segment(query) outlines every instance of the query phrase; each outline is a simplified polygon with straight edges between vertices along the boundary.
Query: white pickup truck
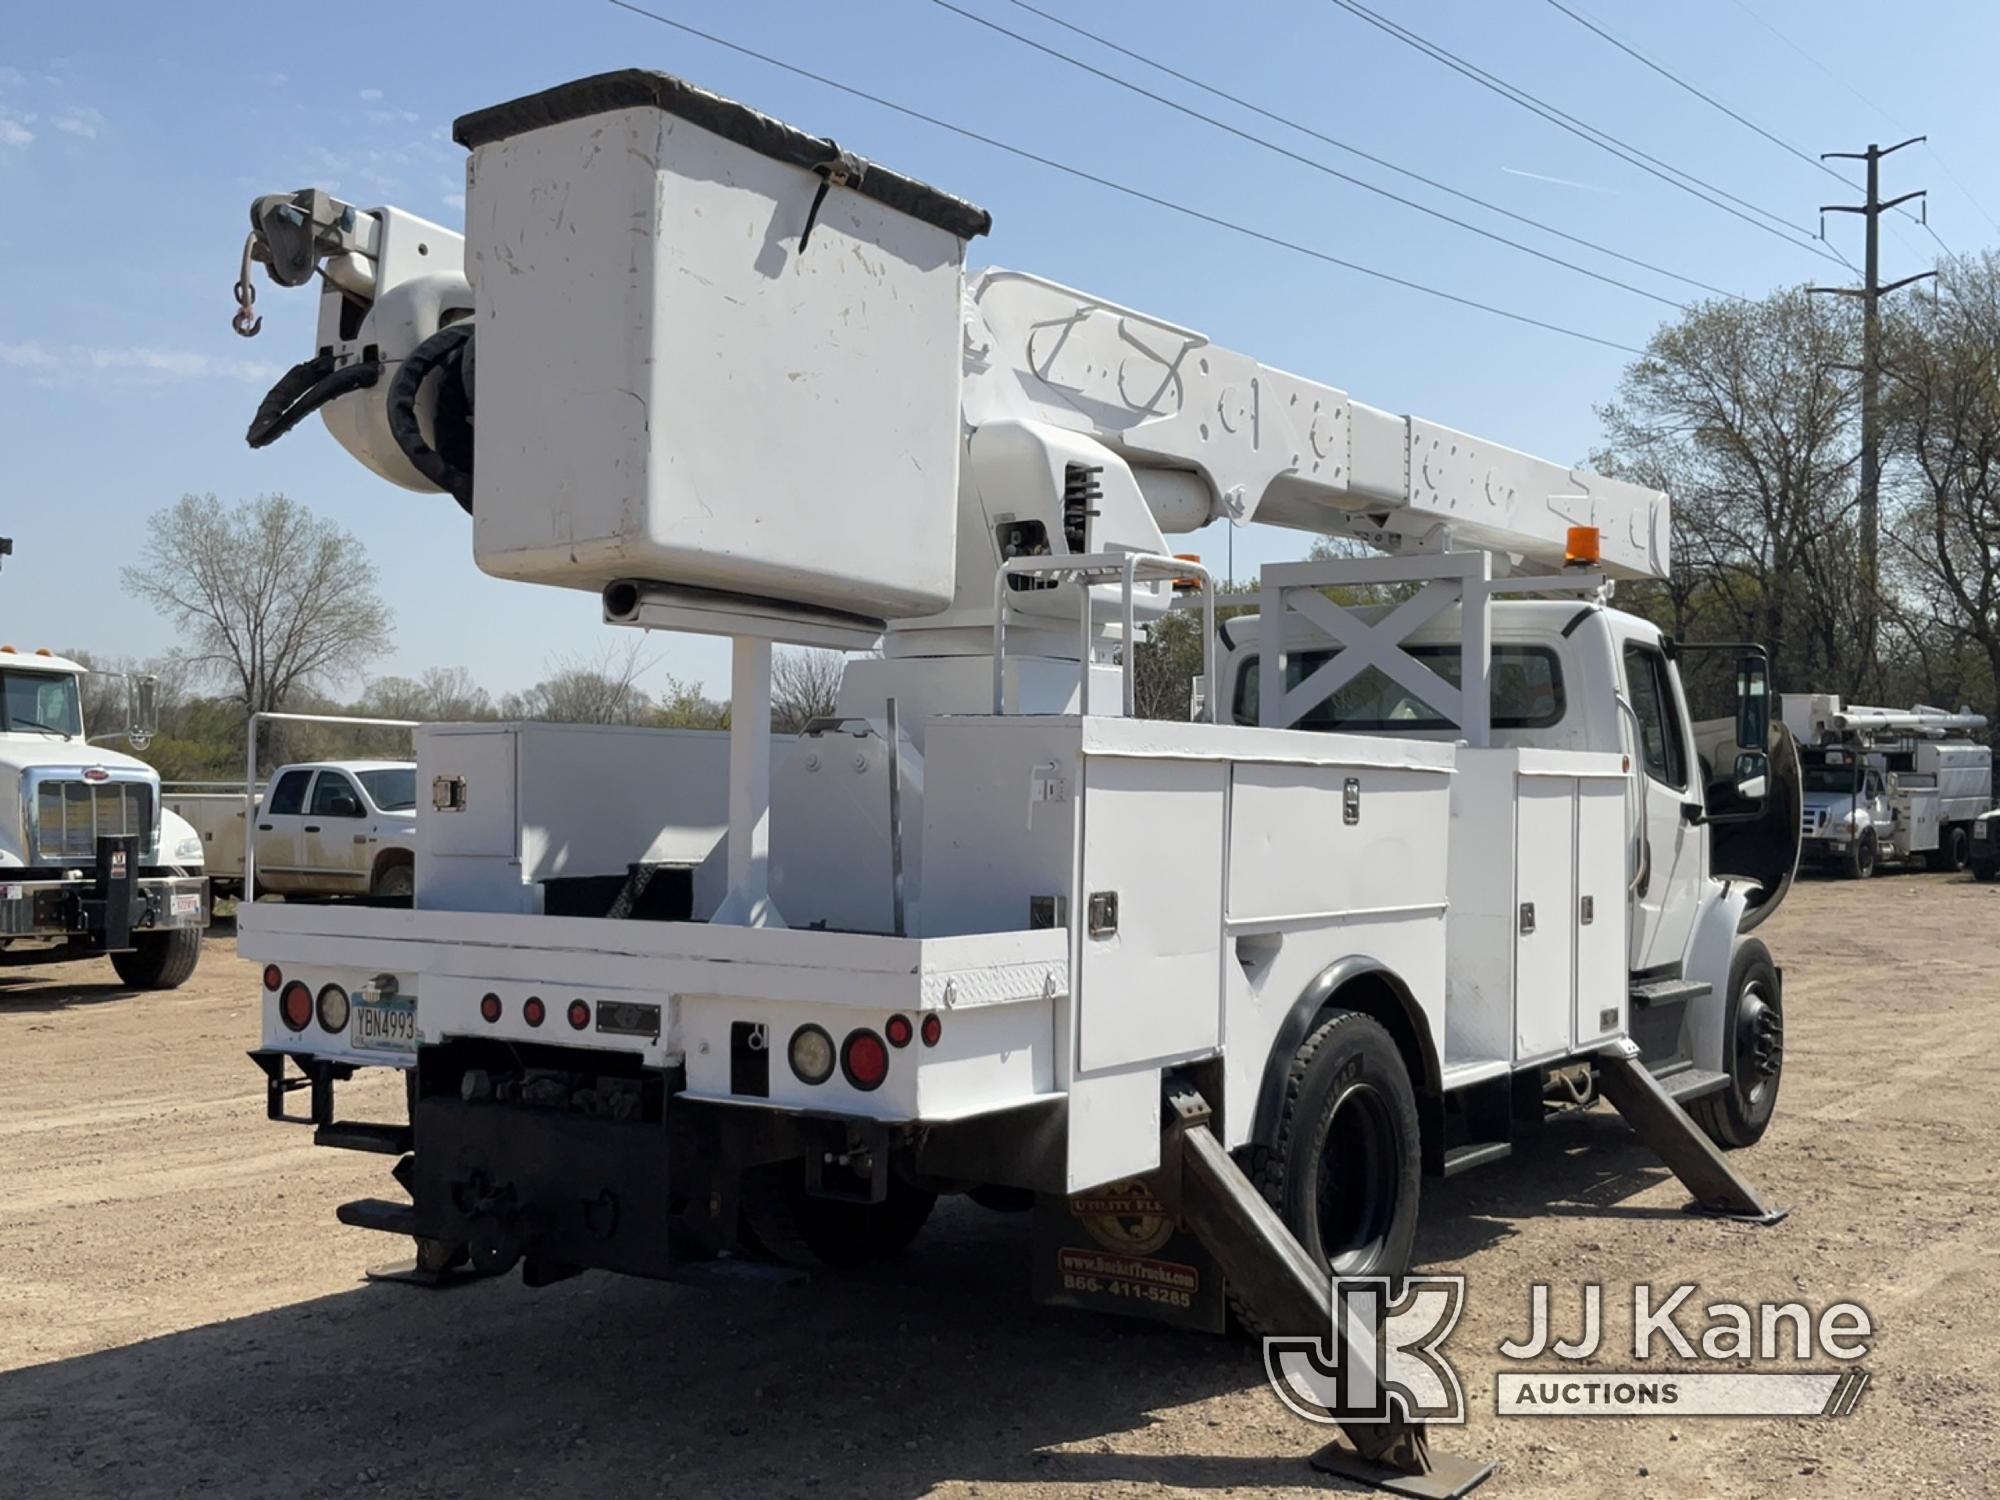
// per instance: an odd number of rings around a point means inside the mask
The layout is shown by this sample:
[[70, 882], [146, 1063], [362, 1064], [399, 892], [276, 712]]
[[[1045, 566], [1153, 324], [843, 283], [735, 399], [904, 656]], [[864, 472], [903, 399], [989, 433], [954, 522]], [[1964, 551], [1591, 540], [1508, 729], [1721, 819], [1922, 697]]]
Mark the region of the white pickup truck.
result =
[[[413, 891], [415, 765], [407, 761], [346, 760], [289, 764], [280, 768], [257, 797], [255, 878], [258, 892], [305, 897], [332, 896], [409, 897]], [[165, 789], [165, 804], [201, 832], [213, 894], [218, 899], [243, 893], [245, 792], [223, 790], [212, 783]]]

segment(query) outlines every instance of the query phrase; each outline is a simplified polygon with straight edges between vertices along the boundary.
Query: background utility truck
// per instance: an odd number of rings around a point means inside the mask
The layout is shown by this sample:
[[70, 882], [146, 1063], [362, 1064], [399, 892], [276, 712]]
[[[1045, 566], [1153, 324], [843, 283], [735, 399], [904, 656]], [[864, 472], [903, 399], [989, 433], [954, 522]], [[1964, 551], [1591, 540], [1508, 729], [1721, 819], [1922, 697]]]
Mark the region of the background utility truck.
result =
[[[44, 649], [28, 652], [0, 645], [0, 925], [0, 966], [57, 962], [105, 954], [122, 982], [140, 989], [176, 988], [195, 972], [207, 918], [202, 842], [189, 824], [162, 808], [158, 773], [135, 757], [86, 742], [79, 689], [85, 666]], [[154, 731], [153, 682], [143, 677], [130, 679], [130, 742], [142, 749]]]
[[1992, 751], [1984, 736], [1988, 721], [1983, 715], [1921, 706], [1904, 710], [1845, 705], [1836, 696], [1789, 694], [1783, 695], [1782, 718], [1798, 742], [1804, 785], [1801, 834], [1805, 859], [1839, 868], [1852, 878], [1868, 878], [1882, 860], [1909, 861], [1922, 857], [1933, 870], [1958, 871], [1972, 863], [1980, 817], [1993, 807]]
[[[1785, 890], [1797, 855], [1795, 768], [1772, 760], [1763, 658], [1738, 650], [1736, 715], [1698, 747], [1670, 640], [1607, 603], [1613, 580], [1667, 574], [1668, 497], [1371, 407], [1150, 315], [1016, 271], [963, 271], [984, 211], [679, 80], [637, 70], [589, 79], [458, 120], [469, 158], [466, 239], [389, 207], [363, 211], [313, 190], [258, 200], [248, 252], [286, 286], [320, 280], [317, 349], [264, 403], [253, 442], [317, 409], [348, 451], [391, 482], [451, 492], [470, 512], [473, 558], [489, 574], [593, 592], [610, 624], [734, 637], [725, 828], [682, 857], [648, 858], [674, 808], [605, 823], [592, 806], [677, 781], [682, 748], [637, 734], [610, 746], [528, 725], [421, 728], [414, 910], [258, 905], [241, 914], [240, 950], [263, 965], [261, 1066], [271, 1115], [313, 1124], [322, 1144], [389, 1153], [407, 1197], [345, 1204], [342, 1219], [415, 1239], [421, 1268], [515, 1266], [536, 1285], [588, 1266], [670, 1277], [726, 1251], [849, 1264], [908, 1244], [943, 1192], [1036, 1211], [1043, 1296], [1221, 1326], [1225, 1290], [1262, 1327], [1325, 1329], [1328, 1271], [1387, 1274], [1408, 1266], [1423, 1180], [1499, 1159], [1554, 1100], [1609, 1096], [1711, 1210], [1771, 1216], [1716, 1148], [1754, 1143], [1772, 1119], [1784, 1060], [1781, 974], [1751, 928]], [[1387, 556], [1264, 568], [1259, 618], [1215, 632], [1212, 583], [1165, 540], [1219, 519], [1371, 541]], [[1134, 651], [1187, 585], [1201, 607], [1216, 723], [1134, 719]], [[852, 648], [836, 712], [775, 754], [768, 710], [771, 641]], [[338, 1086], [366, 1065], [407, 1070], [407, 1120], [347, 1120]], [[1394, 1428], [1349, 1430], [1391, 1468], [1422, 1467], [1421, 1442]], [[1723, 860], [1719, 829], [1771, 828]], [[1381, 590], [1379, 606], [1334, 603], [1333, 586]]]
[[[278, 769], [256, 796], [257, 891], [295, 897], [361, 896], [387, 900], [408, 899], [414, 890], [415, 764], [409, 761], [347, 760], [289, 764]], [[240, 783], [188, 783], [164, 787], [166, 806], [194, 826], [203, 841], [212, 899], [241, 895], [244, 890], [246, 809], [251, 802]]]

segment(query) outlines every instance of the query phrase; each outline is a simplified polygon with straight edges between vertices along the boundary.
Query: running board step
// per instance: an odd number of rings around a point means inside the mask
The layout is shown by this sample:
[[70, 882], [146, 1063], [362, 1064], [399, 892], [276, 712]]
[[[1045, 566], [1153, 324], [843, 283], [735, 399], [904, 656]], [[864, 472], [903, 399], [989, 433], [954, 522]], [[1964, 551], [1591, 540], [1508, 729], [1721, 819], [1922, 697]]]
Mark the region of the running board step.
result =
[[314, 1145], [399, 1156], [413, 1149], [413, 1131], [410, 1126], [352, 1122], [336, 1122], [316, 1128]]
[[348, 1226], [413, 1237], [417, 1236], [415, 1209], [412, 1205], [374, 1198], [366, 1198], [338, 1205], [335, 1218], [341, 1223]]
[[1512, 1143], [1505, 1141], [1491, 1141], [1460, 1145], [1444, 1152], [1443, 1175], [1448, 1178], [1468, 1170], [1507, 1158], [1512, 1153]]
[[1687, 1067], [1664, 1077], [1655, 1077], [1661, 1089], [1678, 1104], [1683, 1105], [1721, 1090], [1729, 1084], [1729, 1074]]
[[1706, 981], [1668, 978], [1632, 984], [1629, 991], [1631, 1003], [1638, 1008], [1647, 1009], [1678, 1004], [1684, 1005], [1708, 997], [1714, 987]]
[[1620, 1112], [1643, 1143], [1654, 1151], [1692, 1193], [1697, 1211], [1769, 1225], [1784, 1218], [1787, 1211], [1770, 1208], [1749, 1183], [1739, 1176], [1708, 1136], [1698, 1127], [1639, 1058], [1601, 1053], [1598, 1063], [1598, 1089]]
[[[1217, 1262], [1235, 1293], [1267, 1330], [1283, 1335], [1327, 1338], [1334, 1327], [1329, 1270], [1309, 1256], [1259, 1189], [1246, 1176], [1212, 1130], [1210, 1107], [1197, 1091], [1169, 1087], [1163, 1109], [1162, 1163], [1179, 1163], [1178, 1193], [1183, 1221]], [[1425, 1424], [1396, 1418], [1380, 1422], [1340, 1422], [1339, 1427], [1353, 1447], [1333, 1442], [1311, 1457], [1315, 1469], [1400, 1495], [1433, 1500], [1456, 1500], [1490, 1476], [1495, 1464], [1431, 1453]]]

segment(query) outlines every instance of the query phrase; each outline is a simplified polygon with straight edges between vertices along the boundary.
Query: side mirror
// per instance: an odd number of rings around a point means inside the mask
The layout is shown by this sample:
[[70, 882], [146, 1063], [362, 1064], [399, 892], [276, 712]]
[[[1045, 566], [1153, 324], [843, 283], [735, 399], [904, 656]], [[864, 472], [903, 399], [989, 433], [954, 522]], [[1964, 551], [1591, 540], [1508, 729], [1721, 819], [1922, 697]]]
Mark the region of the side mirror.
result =
[[1770, 727], [1770, 702], [1768, 676], [1768, 660], [1761, 654], [1739, 656], [1737, 667], [1736, 720], [1736, 740], [1739, 750], [1764, 753], [1768, 747]]
[[135, 750], [144, 750], [157, 733], [157, 678], [150, 675], [136, 675], [128, 678], [128, 741]]
[[1736, 797], [1744, 803], [1754, 804], [1761, 803], [1768, 794], [1770, 769], [1769, 756], [1761, 751], [1745, 751], [1736, 758], [1733, 787]]

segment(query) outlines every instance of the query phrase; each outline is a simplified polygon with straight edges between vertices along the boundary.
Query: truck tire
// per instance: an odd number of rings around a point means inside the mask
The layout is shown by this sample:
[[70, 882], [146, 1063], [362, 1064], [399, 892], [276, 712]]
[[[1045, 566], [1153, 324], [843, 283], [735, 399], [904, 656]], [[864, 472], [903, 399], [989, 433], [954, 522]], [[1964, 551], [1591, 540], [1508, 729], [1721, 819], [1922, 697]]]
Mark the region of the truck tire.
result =
[[793, 1265], [849, 1268], [896, 1257], [914, 1241], [935, 1206], [936, 1195], [891, 1177], [886, 1198], [880, 1203], [866, 1204], [808, 1195], [798, 1163], [792, 1161], [765, 1168], [745, 1180], [742, 1201], [744, 1248]]
[[1732, 960], [1725, 1016], [1723, 1068], [1730, 1080], [1724, 1088], [1691, 1102], [1688, 1113], [1718, 1147], [1729, 1150], [1752, 1145], [1762, 1137], [1773, 1115], [1782, 1077], [1783, 1055], [1783, 1009], [1777, 970], [1765, 945], [1754, 937], [1741, 942]]
[[1939, 846], [1928, 855], [1928, 866], [1935, 871], [1951, 873], [1965, 869], [1970, 857], [1970, 836], [1964, 824], [1953, 824], [1940, 831]]
[[1251, 1147], [1245, 1170], [1315, 1262], [1348, 1276], [1398, 1276], [1408, 1268], [1413, 1249], [1420, 1201], [1421, 1135], [1413, 1087], [1402, 1057], [1386, 1030], [1372, 1018], [1354, 1011], [1330, 1010], [1293, 1055], [1286, 1076], [1275, 1142]]
[[414, 879], [413, 866], [406, 860], [383, 865], [376, 870], [371, 886], [370, 894], [375, 897], [409, 899], [414, 897]]
[[194, 974], [199, 959], [203, 934], [198, 928], [182, 928], [168, 931], [136, 934], [134, 950], [110, 954], [112, 965], [120, 980], [128, 987], [140, 990], [165, 990], [178, 988]]
[[1849, 843], [1845, 856], [1845, 874], [1852, 879], [1868, 879], [1875, 873], [1878, 861], [1878, 847], [1875, 833], [1872, 829], [1863, 831], [1859, 838]]

